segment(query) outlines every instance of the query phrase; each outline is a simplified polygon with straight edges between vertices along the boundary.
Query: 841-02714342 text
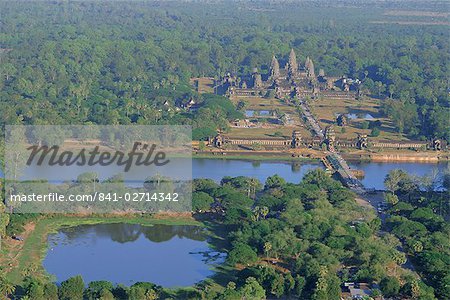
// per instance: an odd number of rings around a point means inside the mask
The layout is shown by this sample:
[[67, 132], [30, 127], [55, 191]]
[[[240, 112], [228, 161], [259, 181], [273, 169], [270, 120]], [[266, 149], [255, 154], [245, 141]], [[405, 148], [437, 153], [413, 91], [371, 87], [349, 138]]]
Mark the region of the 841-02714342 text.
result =
[[178, 202], [179, 193], [149, 192], [141, 192], [119, 193], [109, 192], [111, 193], [95, 192], [91, 194], [71, 194], [67, 195], [58, 193], [38, 194], [34, 193], [30, 194], [13, 194], [9, 197], [10, 202], [97, 202], [95, 201], [104, 202], [116, 202], [120, 201], [133, 202]]

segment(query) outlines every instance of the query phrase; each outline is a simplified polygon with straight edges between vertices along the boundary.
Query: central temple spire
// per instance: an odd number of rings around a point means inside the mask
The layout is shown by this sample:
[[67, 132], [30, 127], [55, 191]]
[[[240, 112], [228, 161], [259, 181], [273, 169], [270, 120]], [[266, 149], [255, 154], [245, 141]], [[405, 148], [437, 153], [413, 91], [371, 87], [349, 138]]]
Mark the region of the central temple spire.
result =
[[308, 77], [311, 78], [315, 77], [314, 63], [313, 62], [309, 57], [307, 57], [305, 63], [305, 67], [307, 74]]

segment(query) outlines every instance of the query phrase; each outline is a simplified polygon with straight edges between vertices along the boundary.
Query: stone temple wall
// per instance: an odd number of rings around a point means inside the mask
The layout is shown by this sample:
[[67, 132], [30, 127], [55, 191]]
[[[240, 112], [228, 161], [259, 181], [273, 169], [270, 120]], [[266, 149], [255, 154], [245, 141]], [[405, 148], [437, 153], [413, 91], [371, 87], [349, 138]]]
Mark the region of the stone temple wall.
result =
[[[220, 148], [226, 145], [243, 146], [250, 146], [256, 144], [266, 147], [281, 149], [286, 150], [294, 147], [294, 143], [292, 138], [234, 138], [223, 135], [219, 135], [209, 140], [209, 145]], [[368, 142], [369, 148], [390, 149], [434, 149], [432, 143], [424, 141], [401, 142], [383, 141], [371, 142], [369, 138]], [[326, 142], [319, 139], [300, 139], [297, 143], [297, 148], [319, 148]], [[357, 139], [350, 139], [342, 140], [336, 139], [334, 142], [334, 146], [343, 149], [357, 149], [360, 145]], [[443, 143], [441, 150], [447, 149], [447, 145]]]

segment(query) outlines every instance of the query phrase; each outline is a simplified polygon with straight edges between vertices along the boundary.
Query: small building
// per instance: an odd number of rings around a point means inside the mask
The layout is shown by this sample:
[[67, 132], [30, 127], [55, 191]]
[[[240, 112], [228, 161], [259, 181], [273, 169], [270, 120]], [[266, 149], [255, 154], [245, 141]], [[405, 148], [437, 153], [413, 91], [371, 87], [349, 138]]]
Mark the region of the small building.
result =
[[363, 283], [345, 282], [341, 290], [341, 299], [344, 300], [348, 300], [365, 299], [371, 296], [372, 295], [372, 291], [368, 283]]

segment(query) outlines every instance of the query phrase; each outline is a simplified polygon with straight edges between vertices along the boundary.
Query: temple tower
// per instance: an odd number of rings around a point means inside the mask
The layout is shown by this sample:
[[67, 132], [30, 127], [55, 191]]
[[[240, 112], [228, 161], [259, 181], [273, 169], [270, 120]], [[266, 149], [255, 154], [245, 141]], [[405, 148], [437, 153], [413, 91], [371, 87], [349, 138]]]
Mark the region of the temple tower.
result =
[[270, 67], [270, 78], [273, 80], [277, 80], [280, 76], [280, 68], [279, 63], [275, 56], [276, 55], [273, 55]]
[[209, 141], [209, 145], [213, 146], [217, 148], [221, 148], [223, 147], [225, 143], [225, 139], [219, 131], [218, 134], [214, 137], [208, 139]]
[[320, 69], [319, 72], [319, 77], [325, 78], [323, 77], [325, 77], [325, 73], [324, 69]]
[[291, 144], [292, 148], [293, 148], [297, 149], [301, 147], [301, 140], [302, 142], [301, 132], [297, 130], [294, 130], [292, 133], [292, 140]]
[[262, 79], [262, 77], [260, 73], [259, 73], [257, 68], [255, 68], [254, 67], [252, 76], [253, 78], [253, 88], [257, 89], [261, 88], [263, 84]]
[[368, 148], [368, 139], [367, 135], [358, 133], [357, 144], [357, 148], [359, 149], [363, 149]]
[[340, 114], [337, 118], [337, 122], [338, 126], [341, 126], [342, 127], [347, 125], [348, 123], [348, 122], [347, 118], [345, 114]]
[[309, 78], [313, 78], [315, 77], [315, 73], [314, 64], [312, 60], [310, 60], [310, 62], [307, 74]]
[[305, 63], [305, 68], [307, 75], [308, 78], [314, 78], [315, 76], [314, 64], [312, 60], [308, 57], [307, 56]]
[[296, 58], [296, 53], [295, 55], [294, 49], [291, 49], [291, 51], [289, 57], [288, 68], [289, 76], [291, 76], [292, 77], [297, 75], [298, 71], [298, 66]]
[[308, 70], [309, 69], [309, 65], [311, 60], [310, 60], [309, 56], [308, 56], [305, 61], [305, 70]]
[[439, 151], [442, 149], [442, 143], [440, 139], [435, 138], [434, 140], [433, 138], [432, 145], [434, 150]]

